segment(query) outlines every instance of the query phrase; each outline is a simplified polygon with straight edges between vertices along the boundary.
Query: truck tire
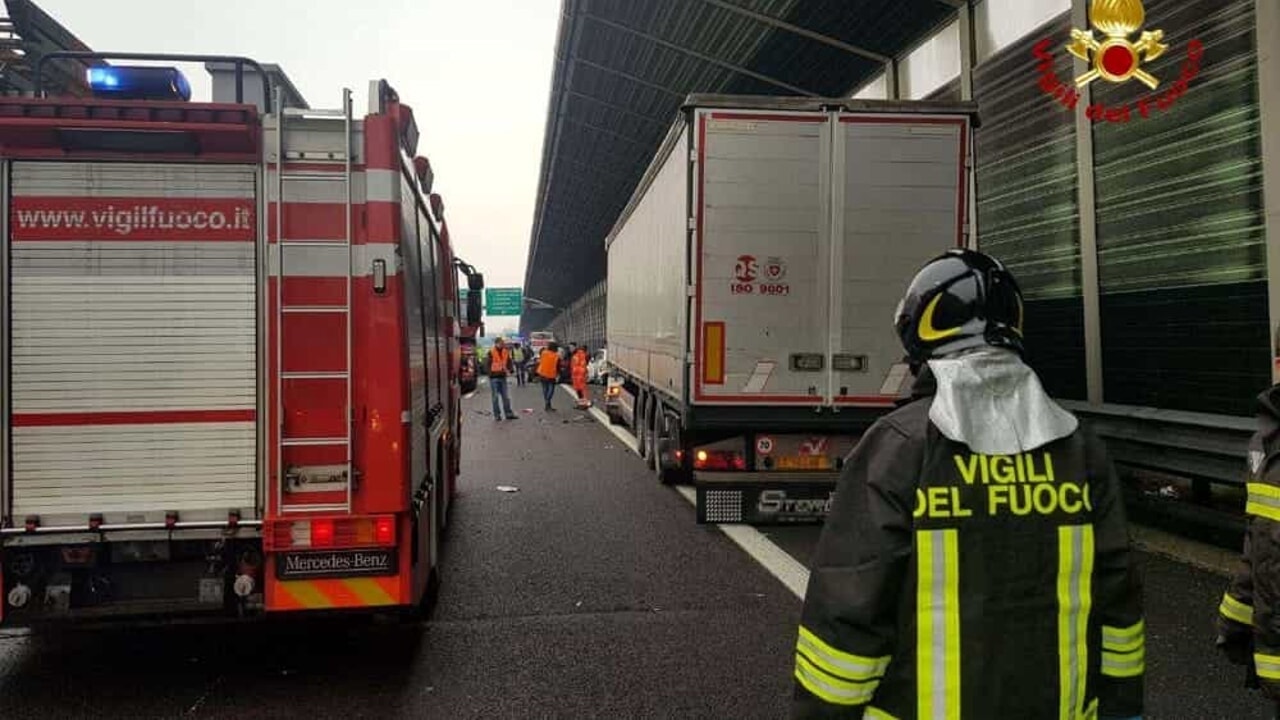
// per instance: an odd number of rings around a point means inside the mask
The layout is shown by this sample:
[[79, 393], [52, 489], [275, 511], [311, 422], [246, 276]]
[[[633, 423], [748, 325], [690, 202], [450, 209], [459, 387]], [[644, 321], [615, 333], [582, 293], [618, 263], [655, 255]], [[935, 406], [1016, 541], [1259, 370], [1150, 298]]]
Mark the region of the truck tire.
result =
[[[687, 455], [689, 451], [683, 440], [678, 419], [674, 418], [659, 410], [654, 443], [655, 449], [659, 447], [663, 439], [667, 440], [667, 447]], [[686, 471], [684, 459], [680, 459], [678, 467], [671, 468], [662, 468], [660, 460], [661, 453], [655, 452], [655, 458], [652, 466], [660, 483], [664, 485], [686, 484], [689, 480], [691, 474]]]
[[663, 436], [662, 427], [665, 418], [661, 403], [655, 403], [649, 414], [647, 425], [648, 429], [647, 434], [649, 445], [649, 452], [648, 465], [661, 482], [662, 478], [661, 440]]
[[634, 429], [637, 441], [637, 452], [641, 458], [647, 458], [648, 412], [649, 399], [647, 395], [642, 393], [639, 397], [633, 417]]

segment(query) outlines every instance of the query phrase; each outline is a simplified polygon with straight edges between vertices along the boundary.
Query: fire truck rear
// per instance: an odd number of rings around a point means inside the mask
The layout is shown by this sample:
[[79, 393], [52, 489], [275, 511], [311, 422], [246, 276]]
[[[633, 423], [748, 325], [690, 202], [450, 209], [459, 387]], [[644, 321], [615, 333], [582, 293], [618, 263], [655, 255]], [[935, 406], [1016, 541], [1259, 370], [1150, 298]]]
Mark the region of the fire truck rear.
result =
[[202, 60], [214, 78], [214, 102], [190, 102], [186, 79], [173, 68], [107, 65], [103, 58], [156, 60], [142, 55], [58, 53], [42, 59], [86, 66], [91, 97], [0, 98], [1, 269], [0, 397], [0, 622], [6, 625], [137, 616], [296, 614], [317, 611], [414, 611], [435, 587], [439, 540], [458, 468], [457, 294], [452, 252], [441, 232], [442, 207], [427, 160], [416, 156], [418, 133], [412, 112], [384, 80], [370, 84], [368, 113], [357, 118], [347, 90], [337, 111], [308, 109], [280, 73], [243, 58], [168, 56], [167, 62]]

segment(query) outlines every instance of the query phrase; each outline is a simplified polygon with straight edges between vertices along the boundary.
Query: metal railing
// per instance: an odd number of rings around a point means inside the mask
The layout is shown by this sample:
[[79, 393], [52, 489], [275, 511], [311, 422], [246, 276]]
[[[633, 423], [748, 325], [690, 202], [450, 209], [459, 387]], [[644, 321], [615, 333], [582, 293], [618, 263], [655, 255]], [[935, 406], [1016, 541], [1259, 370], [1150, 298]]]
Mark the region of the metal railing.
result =
[[1190, 479], [1232, 485], [1243, 485], [1248, 442], [1255, 427], [1253, 419], [1247, 418], [1117, 405], [1097, 405], [1063, 400], [1062, 405], [1087, 421], [1106, 442], [1113, 459], [1122, 464], [1186, 477]]
[[[1247, 449], [1256, 422], [1251, 418], [1138, 407], [1063, 401], [1062, 405], [1079, 416], [1106, 442], [1109, 455], [1129, 481], [1126, 490], [1132, 516], [1146, 523], [1160, 525], [1173, 532], [1199, 537], [1228, 546], [1238, 547], [1244, 530], [1243, 503]], [[1143, 473], [1185, 481], [1186, 491], [1168, 496], [1142, 488], [1138, 480]]]

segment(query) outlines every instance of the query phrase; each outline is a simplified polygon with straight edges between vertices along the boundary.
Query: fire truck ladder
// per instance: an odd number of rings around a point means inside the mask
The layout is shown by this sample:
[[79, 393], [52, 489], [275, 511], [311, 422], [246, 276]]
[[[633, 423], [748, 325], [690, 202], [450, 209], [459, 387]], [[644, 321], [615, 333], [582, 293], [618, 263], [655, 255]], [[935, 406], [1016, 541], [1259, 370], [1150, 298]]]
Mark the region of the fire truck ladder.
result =
[[[353, 261], [352, 214], [353, 130], [351, 90], [344, 89], [342, 110], [319, 110], [287, 108], [277, 99], [276, 147], [277, 153], [275, 234], [279, 244], [275, 296], [277, 337], [276, 348], [276, 410], [278, 441], [276, 468], [278, 506], [285, 512], [350, 512], [354, 485], [353, 467], [352, 332]], [[285, 304], [284, 280], [291, 275], [287, 261], [289, 248], [341, 248], [346, 250], [345, 290], [342, 305]], [[296, 380], [342, 383], [345, 435], [332, 437], [286, 435], [284, 392], [287, 381]], [[345, 208], [342, 240], [318, 240], [287, 236], [284, 220], [285, 186], [328, 185], [341, 182]], [[320, 315], [341, 316], [346, 329], [343, 341], [345, 363], [342, 367], [303, 371], [286, 369], [284, 348], [290, 322]], [[342, 448], [343, 464], [295, 467], [284, 462], [288, 448]], [[306, 503], [299, 501], [310, 494], [345, 492], [344, 502]], [[285, 163], [304, 164], [312, 171], [289, 171]]]

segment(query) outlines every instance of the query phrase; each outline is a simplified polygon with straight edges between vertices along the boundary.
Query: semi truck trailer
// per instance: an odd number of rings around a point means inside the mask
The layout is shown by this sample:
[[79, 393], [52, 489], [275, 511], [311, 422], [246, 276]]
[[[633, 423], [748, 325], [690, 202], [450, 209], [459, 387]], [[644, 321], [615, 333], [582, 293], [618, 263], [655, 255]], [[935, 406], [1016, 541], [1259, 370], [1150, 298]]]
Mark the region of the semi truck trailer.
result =
[[973, 104], [695, 95], [688, 98], [631, 199], [607, 237], [609, 384], [605, 402], [611, 421], [631, 425], [652, 471], [664, 482], [692, 482], [696, 488], [698, 521], [764, 524], [820, 521], [826, 515], [843, 463], [864, 430], [899, 402], [913, 378], [892, 328], [893, 312], [912, 274], [934, 255], [971, 242], [968, 208], [972, 130], [978, 118]]

